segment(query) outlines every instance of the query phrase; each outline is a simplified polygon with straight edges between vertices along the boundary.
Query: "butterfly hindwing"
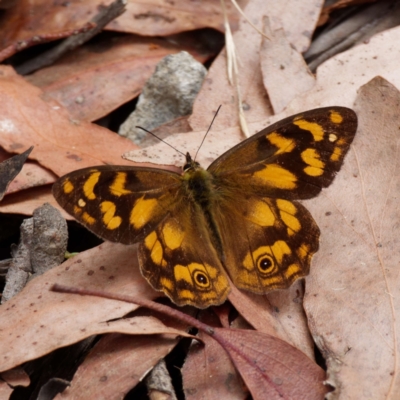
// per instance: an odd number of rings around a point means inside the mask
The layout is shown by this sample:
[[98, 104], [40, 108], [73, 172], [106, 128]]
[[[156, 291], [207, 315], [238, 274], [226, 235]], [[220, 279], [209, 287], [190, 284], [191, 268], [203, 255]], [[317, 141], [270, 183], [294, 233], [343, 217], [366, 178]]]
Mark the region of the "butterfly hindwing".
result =
[[218, 255], [211, 241], [206, 220], [196, 204], [182, 201], [170, 215], [160, 223], [156, 229], [149, 234], [139, 246], [139, 262], [142, 274], [155, 289], [162, 291], [170, 297], [175, 304], [182, 305], [188, 304], [203, 308], [224, 302], [229, 292], [229, 284], [225, 272]]
[[[221, 232], [223, 242], [225, 266], [235, 286], [261, 294], [265, 294], [271, 290], [288, 288], [294, 281], [307, 275], [309, 271], [311, 258], [318, 249], [320, 232], [318, 227], [308, 211], [298, 202], [281, 199], [260, 198], [253, 196], [246, 196], [242, 193], [237, 193], [237, 204], [222, 204], [221, 207], [229, 212], [216, 213], [216, 219]], [[234, 225], [234, 230], [226, 228]]]
[[208, 170], [218, 178], [221, 185], [234, 188], [238, 188], [245, 193], [252, 193], [275, 198], [292, 199], [306, 199], [316, 196], [323, 187], [329, 186], [339, 169], [354, 137], [357, 126], [357, 116], [351, 109], [340, 107], [328, 107], [304, 112], [280, 121], [268, 127], [229, 150], [211, 164]]
[[99, 166], [75, 171], [59, 179], [53, 186], [53, 194], [61, 206], [87, 228], [102, 238], [111, 241], [126, 244], [135, 243], [142, 239], [164, 219], [175, 205], [176, 197], [180, 187], [180, 176], [174, 173], [156, 169], [118, 166]]

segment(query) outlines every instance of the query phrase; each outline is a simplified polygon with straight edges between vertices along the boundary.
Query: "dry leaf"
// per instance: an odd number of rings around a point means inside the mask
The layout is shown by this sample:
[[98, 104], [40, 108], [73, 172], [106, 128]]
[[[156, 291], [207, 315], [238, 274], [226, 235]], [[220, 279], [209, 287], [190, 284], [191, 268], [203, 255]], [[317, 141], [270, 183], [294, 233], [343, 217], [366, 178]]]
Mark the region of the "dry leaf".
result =
[[[213, 339], [209, 335], [199, 332], [198, 336], [204, 344], [197, 341], [193, 341], [182, 370], [183, 388], [187, 399], [194, 400], [206, 399], [211, 400], [229, 399], [233, 400], [238, 399], [247, 399], [248, 392], [243, 385], [242, 381], [225, 350]], [[206, 310], [200, 314], [200, 320], [209, 325], [214, 326], [218, 326], [218, 319], [213, 315], [211, 311]]]
[[[354, 47], [347, 51], [333, 57], [318, 67], [316, 78], [316, 84], [312, 90], [294, 100], [285, 111], [284, 116], [317, 107], [337, 105], [352, 107], [356, 98], [359, 87], [365, 84], [378, 75], [384, 78], [400, 89], [400, 77], [397, 66], [400, 55], [400, 49], [398, 45], [400, 38], [400, 26], [377, 34], [366, 43]], [[281, 114], [275, 118], [281, 119], [284, 115]]]
[[[5, 371], [1, 373], [1, 379], [2, 379], [6, 382], [12, 387], [21, 386], [25, 387], [29, 386], [30, 382], [30, 379], [28, 374], [21, 368], [16, 368], [11, 370]], [[1, 395], [0, 398], [2, 398]]]
[[327, 362], [328, 372], [328, 382], [337, 389], [328, 399], [355, 398], [388, 399], [400, 398], [400, 372], [397, 361], [400, 351], [397, 333], [400, 327], [399, 313], [399, 228], [400, 212], [398, 196], [400, 188], [399, 171], [399, 116], [400, 94], [393, 85], [378, 76], [360, 89], [355, 107], [359, 120], [359, 129], [340, 174], [341, 178], [334, 181], [333, 185], [314, 203], [309, 202], [309, 208], [321, 229], [321, 245], [312, 265], [312, 272], [306, 282], [305, 307], [313, 337]]
[[241, 315], [258, 331], [277, 337], [297, 348], [307, 355], [310, 359], [314, 359], [314, 344], [309, 332], [307, 322], [302, 305], [302, 300], [304, 291], [302, 282], [298, 281], [286, 290], [272, 292], [266, 296], [262, 296], [239, 290], [231, 284], [231, 292], [229, 296], [230, 301]]
[[48, 203], [59, 210], [65, 219], [72, 220], [74, 219], [59, 206], [52, 193], [50, 185], [46, 185], [10, 194], [7, 195], [0, 204], [0, 211], [1, 213], [32, 215], [34, 210], [46, 203]]
[[314, 400], [321, 400], [327, 391], [327, 387], [323, 383], [325, 372], [302, 352], [285, 342], [273, 336], [256, 331], [235, 329], [215, 328], [215, 335], [220, 337], [219, 343], [223, 343], [233, 362], [246, 384], [255, 400], [262, 399], [277, 400], [282, 398], [294, 400], [301, 399]]
[[18, 155], [16, 155], [0, 163], [0, 201], [2, 200], [7, 189], [12, 180], [18, 175], [21, 170], [23, 165], [27, 159], [32, 150], [32, 147]]
[[35, 145], [31, 158], [35, 159], [42, 165], [60, 175], [79, 168], [106, 163], [113, 164], [128, 164], [119, 157], [125, 150], [137, 148], [131, 142], [117, 135], [106, 129], [93, 124], [75, 121], [71, 119], [66, 110], [53, 102], [46, 102], [41, 99], [42, 93], [39, 89], [28, 83], [14, 72], [11, 67], [1, 66], [0, 71], [0, 103], [2, 107], [2, 114], [0, 118], [0, 145], [10, 152], [18, 152], [29, 146]]
[[[167, 0], [160, 0], [156, 2], [148, 3], [135, 0], [128, 0], [125, 13], [108, 25], [108, 29], [123, 32], [135, 33], [145, 36], [162, 36], [174, 34], [184, 31], [206, 28], [214, 28], [223, 31], [223, 21], [220, 3], [213, 0], [203, 0], [201, 5], [183, 0], [176, 0], [172, 3]], [[29, 38], [50, 35], [54, 35], [54, 41], [57, 33], [81, 28], [98, 13], [99, 2], [97, 0], [71, 1], [66, 4], [41, 0], [27, 1], [21, 0], [13, 7], [5, 11], [2, 16], [0, 35], [0, 48], [2, 49], [12, 44]], [[232, 22], [236, 25], [237, 13], [232, 5], [227, 5]], [[114, 0], [104, 0], [100, 5], [105, 6], [111, 4]]]
[[67, 55], [51, 66], [44, 68], [29, 76], [26, 79], [43, 90], [46, 98], [52, 98], [67, 109], [72, 118], [82, 121], [94, 121], [108, 114], [116, 108], [138, 96], [144, 84], [154, 71], [156, 65], [163, 57], [185, 50], [200, 62], [204, 62], [213, 54], [199, 41], [185, 44], [185, 37], [176, 37], [173, 41], [143, 38], [135, 36], [106, 38], [84, 46]]
[[57, 176], [48, 170], [42, 167], [38, 163], [27, 160], [23, 166], [20, 173], [18, 175], [10, 184], [6, 192], [6, 194], [14, 193], [34, 187], [36, 187], [51, 184], [55, 182], [57, 178]]
[[5, 400], [10, 398], [11, 394], [12, 394], [13, 390], [6, 382], [0, 380], [0, 398]]
[[274, 114], [278, 114], [286, 107], [288, 103], [301, 94], [311, 89], [315, 83], [315, 78], [309, 70], [305, 61], [301, 53], [294, 49], [288, 40], [283, 29], [271, 30], [269, 20], [265, 16], [264, 21], [265, 28], [264, 30], [268, 38], [262, 38], [260, 57], [264, 86], [266, 90], [274, 112]]
[[[136, 247], [109, 243], [104, 244], [73, 257], [61, 265], [34, 279], [17, 295], [0, 307], [0, 315], [3, 325], [0, 335], [0, 371], [6, 370], [48, 353], [55, 349], [81, 340], [91, 335], [106, 332], [116, 332], [129, 333], [134, 331], [144, 333], [143, 328], [152, 333], [172, 332], [171, 328], [162, 327], [149, 321], [142, 325], [128, 320], [117, 320], [138, 306], [98, 298], [74, 296], [50, 292], [49, 289], [53, 283], [61, 283], [72, 286], [112, 291], [116, 293], [133, 295], [144, 298], [153, 299], [161, 295], [151, 288], [140, 274], [137, 260]], [[185, 332], [175, 330], [175, 334], [185, 335]]]
[[[300, 2], [295, 0], [288, 1], [252, 0], [244, 9], [245, 15], [261, 30], [262, 16], [269, 16], [273, 30], [283, 28], [289, 41], [298, 51], [303, 52], [308, 46], [322, 6], [322, 0], [309, 0]], [[233, 34], [238, 57], [240, 86], [243, 99], [243, 105], [246, 119], [249, 123], [263, 119], [273, 113], [264, 89], [261, 73], [259, 52], [262, 38], [260, 34], [246, 22], [241, 19], [238, 31]], [[213, 130], [220, 130], [238, 125], [238, 111], [235, 88], [229, 85], [227, 77], [226, 56], [225, 50], [219, 55], [210, 68], [202, 89], [194, 103], [193, 114], [190, 119], [190, 123], [194, 131], [202, 131], [208, 128], [210, 117], [219, 105], [223, 106], [219, 115], [213, 126]]]
[[109, 334], [102, 338], [95, 346], [80, 366], [75, 374], [70, 386], [54, 399], [80, 399], [121, 398], [132, 388], [143, 379], [144, 375], [162, 358], [166, 356], [177, 343], [179, 339], [156, 336], [134, 336], [118, 334]]

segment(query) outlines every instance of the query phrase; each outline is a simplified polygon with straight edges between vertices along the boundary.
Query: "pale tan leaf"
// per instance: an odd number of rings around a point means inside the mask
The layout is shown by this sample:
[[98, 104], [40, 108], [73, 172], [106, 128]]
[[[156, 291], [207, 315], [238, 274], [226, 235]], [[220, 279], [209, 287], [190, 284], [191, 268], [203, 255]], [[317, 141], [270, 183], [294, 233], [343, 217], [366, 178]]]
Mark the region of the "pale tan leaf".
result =
[[282, 28], [271, 30], [269, 21], [267, 17], [264, 18], [265, 32], [270, 39], [263, 38], [260, 53], [260, 57], [263, 82], [273, 109], [274, 114], [278, 114], [295, 98], [301, 94], [310, 90], [315, 85], [315, 79], [313, 75], [309, 70], [305, 61], [301, 53], [296, 50], [290, 43], [287, 38], [285, 32]]
[[340, 174], [340, 178], [318, 198], [318, 202], [307, 202], [309, 208], [321, 229], [321, 246], [313, 261], [310, 275], [306, 280], [305, 307], [313, 337], [327, 361], [328, 381], [336, 390], [328, 396], [329, 399], [356, 398], [387, 399], [396, 399], [400, 397], [400, 372], [398, 361], [400, 355], [399, 332], [400, 328], [399, 309], [399, 291], [400, 283], [398, 250], [400, 246], [400, 211], [398, 195], [400, 188], [399, 150], [400, 146], [399, 128], [400, 124], [399, 112], [400, 94], [396, 88], [381, 77], [377, 77], [360, 89], [355, 107], [359, 120], [359, 129]]
[[[400, 77], [397, 66], [400, 55], [400, 49], [397, 45], [400, 40], [400, 26], [377, 34], [367, 42], [354, 47], [333, 57], [318, 67], [316, 78], [316, 84], [312, 90], [294, 100], [285, 111], [285, 116], [301, 111], [318, 107], [337, 105], [351, 107], [354, 103], [359, 87], [365, 84], [378, 75], [384, 78], [400, 89]], [[278, 118], [283, 118], [282, 113]]]

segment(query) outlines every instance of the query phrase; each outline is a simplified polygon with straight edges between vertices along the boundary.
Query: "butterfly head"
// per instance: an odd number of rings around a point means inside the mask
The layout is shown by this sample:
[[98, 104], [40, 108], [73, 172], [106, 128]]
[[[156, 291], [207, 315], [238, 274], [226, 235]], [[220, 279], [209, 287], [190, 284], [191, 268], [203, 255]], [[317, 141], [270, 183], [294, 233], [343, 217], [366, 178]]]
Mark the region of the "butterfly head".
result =
[[186, 156], [186, 161], [184, 165], [183, 166], [183, 171], [185, 172], [194, 171], [200, 168], [201, 168], [199, 163], [192, 159], [190, 154], [187, 151]]

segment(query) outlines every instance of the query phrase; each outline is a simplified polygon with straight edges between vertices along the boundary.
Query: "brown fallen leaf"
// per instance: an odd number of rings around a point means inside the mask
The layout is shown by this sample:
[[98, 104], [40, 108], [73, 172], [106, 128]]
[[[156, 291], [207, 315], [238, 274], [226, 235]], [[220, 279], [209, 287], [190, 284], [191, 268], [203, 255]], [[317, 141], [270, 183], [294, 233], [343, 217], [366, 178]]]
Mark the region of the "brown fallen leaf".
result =
[[[0, 318], [2, 322], [2, 328], [0, 332], [0, 371], [4, 371], [48, 353], [55, 349], [76, 342], [94, 334], [109, 332], [129, 333], [134, 331], [144, 333], [143, 329], [161, 332], [172, 332], [170, 328], [152, 324], [148, 321], [142, 326], [136, 321], [134, 326], [127, 320], [118, 319], [137, 308], [137, 305], [119, 303], [104, 299], [57, 294], [49, 291], [49, 287], [55, 282], [83, 287], [102, 289], [106, 288], [117, 293], [134, 294], [141, 298], [153, 299], [161, 295], [151, 288], [140, 274], [137, 262], [136, 246], [126, 246], [109, 243], [104, 244], [73, 257], [61, 265], [34, 279], [18, 294], [0, 307]], [[186, 334], [175, 330], [175, 334], [187, 335]]]
[[[173, 4], [167, 0], [163, 0], [152, 3], [145, 3], [135, 0], [128, 0], [125, 13], [108, 25], [108, 29], [116, 31], [134, 33], [146, 36], [163, 36], [175, 34], [184, 31], [206, 28], [212, 28], [223, 31], [223, 21], [221, 8], [219, 3], [212, 0], [203, 0], [200, 8], [197, 4], [188, 2], [184, 0], [175, 0]], [[53, 35], [55, 41], [57, 33], [81, 28], [98, 13], [99, 2], [95, 0], [87, 0], [83, 2], [70, 1], [67, 6], [61, 3], [55, 3], [45, 0], [25, 1], [18, 1], [14, 6], [3, 12], [0, 27], [0, 50], [16, 42], [36, 36]], [[228, 3], [227, 7], [229, 15], [235, 26], [237, 19], [237, 13], [233, 6]], [[114, 0], [104, 0], [101, 5], [108, 6]]]
[[187, 51], [200, 62], [204, 62], [214, 54], [204, 46], [200, 40], [194, 37], [189, 41], [188, 36], [175, 37], [173, 41], [166, 39], [153, 39], [130, 35], [121, 37], [105, 38], [84, 46], [67, 55], [51, 66], [40, 70], [26, 78], [30, 82], [43, 90], [45, 98], [52, 98], [67, 109], [72, 118], [82, 121], [94, 121], [108, 114], [116, 108], [138, 96], [144, 84], [154, 71], [156, 65], [164, 56], [177, 53], [183, 50]]
[[159, 360], [167, 355], [177, 343], [178, 339], [158, 336], [134, 336], [118, 334], [109, 334], [102, 338], [95, 346], [80, 366], [75, 374], [70, 386], [54, 398], [56, 399], [103, 399], [121, 398], [132, 388], [143, 379], [146, 374]]
[[17, 192], [15, 193], [7, 194], [0, 204], [0, 213], [31, 215], [32, 215], [34, 210], [46, 203], [48, 203], [59, 210], [65, 219], [70, 220], [74, 219], [60, 207], [52, 194], [52, 185], [45, 185]]
[[[222, 11], [220, 3], [213, 0], [202, 0], [201, 7], [195, 2], [188, 2], [185, 0], [175, 0], [172, 4], [169, 0], [164, 0], [151, 3], [134, 0], [128, 0], [127, 8], [127, 12], [107, 26], [111, 30], [134, 33], [146, 36], [163, 36], [196, 29], [207, 28], [213, 28], [224, 32]], [[226, 8], [228, 16], [234, 26], [236, 26], [238, 18], [238, 14], [235, 8], [230, 2], [226, 2]], [[245, 4], [246, 0], [239, 0], [239, 4]]]
[[328, 383], [336, 389], [328, 399], [355, 398], [388, 399], [400, 399], [400, 370], [398, 364], [400, 353], [399, 334], [400, 326], [399, 279], [400, 217], [399, 196], [400, 184], [399, 153], [399, 133], [400, 119], [399, 114], [400, 94], [394, 86], [380, 77], [376, 77], [360, 89], [354, 108], [359, 117], [359, 129], [348, 155], [340, 172], [341, 179], [335, 180], [329, 191], [329, 195], [321, 196], [318, 200], [318, 206], [309, 203], [309, 208], [321, 229], [323, 240], [312, 267], [313, 272], [306, 280], [305, 308], [311, 332], [327, 363]]
[[219, 344], [224, 343], [233, 362], [250, 391], [254, 399], [287, 399], [294, 400], [298, 399], [317, 400], [322, 399], [328, 390], [324, 385], [325, 373], [319, 366], [312, 361], [303, 353], [294, 347], [275, 337], [257, 331], [233, 329], [215, 328], [214, 338], [220, 337]]
[[58, 175], [83, 167], [106, 163], [111, 164], [128, 164], [128, 162], [121, 159], [120, 155], [128, 149], [137, 148], [131, 142], [117, 135], [106, 129], [90, 123], [73, 121], [65, 109], [53, 101], [43, 101], [41, 90], [25, 81], [22, 77], [18, 76], [10, 67], [2, 66], [0, 70], [0, 103], [2, 107], [2, 114], [0, 118], [0, 145], [10, 152], [18, 152], [22, 149], [32, 145], [35, 147], [31, 157]]
[[7, 189], [6, 194], [14, 193], [31, 188], [46, 185], [53, 184], [57, 180], [57, 176], [50, 171], [42, 167], [36, 162], [27, 160], [23, 166], [20, 173], [18, 175], [10, 184]]
[[[29, 375], [25, 372], [23, 368], [21, 368], [17, 367], [17, 368], [2, 372], [0, 375], [2, 379], [6, 382], [12, 387], [21, 386], [25, 387], [29, 386], [30, 382], [30, 380]], [[0, 398], [4, 398], [1, 395], [0, 396]]]

